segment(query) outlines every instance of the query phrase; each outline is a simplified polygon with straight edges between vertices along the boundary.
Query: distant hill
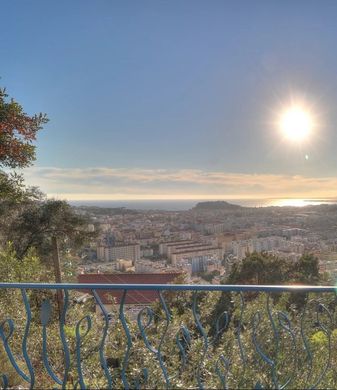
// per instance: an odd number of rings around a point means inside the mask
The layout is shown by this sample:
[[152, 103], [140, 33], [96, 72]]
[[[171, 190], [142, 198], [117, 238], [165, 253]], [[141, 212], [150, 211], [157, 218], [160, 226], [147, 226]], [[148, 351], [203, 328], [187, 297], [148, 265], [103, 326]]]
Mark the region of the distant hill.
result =
[[201, 211], [230, 210], [238, 210], [244, 208], [241, 206], [232, 204], [225, 201], [208, 201], [206, 202], [201, 202], [197, 203], [195, 207], [192, 208], [193, 211]]

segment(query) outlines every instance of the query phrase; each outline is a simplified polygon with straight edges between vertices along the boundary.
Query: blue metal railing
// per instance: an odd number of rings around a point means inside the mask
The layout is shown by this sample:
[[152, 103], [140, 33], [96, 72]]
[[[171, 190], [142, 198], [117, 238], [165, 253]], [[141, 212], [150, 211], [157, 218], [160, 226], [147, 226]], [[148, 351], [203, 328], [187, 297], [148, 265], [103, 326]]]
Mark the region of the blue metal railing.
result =
[[[27, 388], [157, 388], [333, 388], [337, 387], [337, 320], [336, 289], [332, 286], [181, 285], [149, 285], [0, 283], [0, 385], [4, 388], [20, 385]], [[73, 297], [80, 292], [88, 292], [93, 298], [83, 305], [77, 305]], [[154, 291], [158, 299], [154, 302], [145, 304], [141, 297], [143, 291]], [[139, 305], [127, 303], [128, 295], [136, 291], [139, 297]], [[115, 295], [117, 289], [120, 293], [119, 297], [107, 299], [107, 294]]]

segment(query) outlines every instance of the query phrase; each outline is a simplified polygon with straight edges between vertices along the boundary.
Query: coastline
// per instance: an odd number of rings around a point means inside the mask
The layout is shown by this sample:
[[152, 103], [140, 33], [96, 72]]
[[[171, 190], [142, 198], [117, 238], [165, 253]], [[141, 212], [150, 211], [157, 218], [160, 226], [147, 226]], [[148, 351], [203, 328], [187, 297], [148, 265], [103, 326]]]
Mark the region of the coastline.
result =
[[[69, 201], [69, 203], [74, 206], [89, 206], [111, 208], [117, 208], [124, 207], [128, 209], [139, 210], [150, 210], [175, 211], [185, 211], [191, 209], [198, 203], [202, 202], [204, 200], [130, 200], [126, 201], [114, 200], [106, 201], [98, 200]], [[247, 207], [268, 207], [273, 206], [288, 207], [286, 206], [302, 207], [311, 205], [330, 204], [337, 204], [337, 199], [302, 199], [280, 198], [273, 199], [226, 199], [226, 201], [232, 204]]]

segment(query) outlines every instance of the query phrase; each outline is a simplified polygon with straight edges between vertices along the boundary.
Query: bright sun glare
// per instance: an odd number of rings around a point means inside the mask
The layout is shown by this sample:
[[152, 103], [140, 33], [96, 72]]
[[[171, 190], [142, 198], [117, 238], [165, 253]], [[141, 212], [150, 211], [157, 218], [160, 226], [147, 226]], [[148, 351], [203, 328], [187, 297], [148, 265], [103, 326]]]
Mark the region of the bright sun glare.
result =
[[297, 142], [304, 141], [309, 137], [313, 127], [313, 122], [310, 113], [300, 107], [291, 107], [282, 114], [280, 122], [280, 127], [285, 137], [291, 141]]

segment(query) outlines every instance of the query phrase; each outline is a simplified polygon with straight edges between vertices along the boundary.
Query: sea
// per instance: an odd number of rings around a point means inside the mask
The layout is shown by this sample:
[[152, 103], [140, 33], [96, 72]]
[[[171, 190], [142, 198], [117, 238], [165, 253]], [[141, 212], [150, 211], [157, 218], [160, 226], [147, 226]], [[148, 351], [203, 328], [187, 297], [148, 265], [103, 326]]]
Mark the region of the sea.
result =
[[[75, 200], [68, 202], [75, 206], [92, 206], [108, 208], [118, 208], [122, 207], [135, 210], [151, 210], [174, 211], [185, 211], [194, 207], [197, 203], [205, 201], [216, 201], [216, 199], [209, 200], [205, 199], [206, 200], [130, 200], [126, 201], [116, 200]], [[337, 199], [306, 199], [276, 198], [274, 199], [226, 199], [225, 201], [229, 203], [246, 207], [292, 206], [297, 207], [301, 207], [310, 205], [331, 204], [337, 204]], [[220, 201], [225, 199], [219, 199]]]

